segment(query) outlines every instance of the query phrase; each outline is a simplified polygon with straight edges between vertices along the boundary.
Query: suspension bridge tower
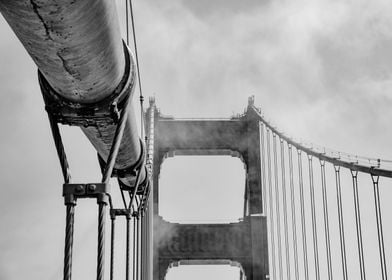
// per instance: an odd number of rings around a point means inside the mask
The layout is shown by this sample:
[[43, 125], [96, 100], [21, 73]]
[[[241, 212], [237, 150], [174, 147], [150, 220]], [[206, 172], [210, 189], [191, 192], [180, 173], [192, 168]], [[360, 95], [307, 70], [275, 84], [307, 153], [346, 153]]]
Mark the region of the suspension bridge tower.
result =
[[[154, 115], [154, 127], [146, 129], [154, 131], [154, 161], [152, 202], [153, 200], [153, 280], [163, 280], [169, 267], [184, 264], [228, 264], [240, 266], [246, 278], [250, 280], [267, 279], [268, 267], [267, 221], [263, 212], [262, 195], [259, 117], [253, 106], [253, 98], [250, 98], [248, 107], [245, 113], [237, 117], [225, 120], [183, 120], [163, 116], [155, 107], [155, 100], [151, 99], [147, 115]], [[165, 158], [177, 155], [229, 155], [239, 157], [244, 163], [246, 167], [245, 207], [243, 219], [239, 223], [221, 224], [188, 224], [172, 223], [164, 220], [159, 214], [159, 184], [160, 168]]]

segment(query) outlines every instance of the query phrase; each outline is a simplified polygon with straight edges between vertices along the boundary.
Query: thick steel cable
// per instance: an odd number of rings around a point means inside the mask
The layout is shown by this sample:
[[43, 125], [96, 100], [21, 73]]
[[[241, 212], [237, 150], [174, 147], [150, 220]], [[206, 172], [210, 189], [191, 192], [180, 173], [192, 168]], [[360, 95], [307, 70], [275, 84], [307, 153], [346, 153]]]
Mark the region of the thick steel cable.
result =
[[278, 257], [279, 273], [279, 277], [281, 280], [283, 279], [283, 275], [282, 254], [281, 236], [280, 219], [280, 205], [279, 198], [280, 194], [279, 193], [278, 174], [277, 159], [276, 134], [273, 134], [273, 145], [274, 163], [274, 167], [275, 189], [276, 214], [277, 215], [276, 222], [277, 231], [278, 247]]
[[[131, 208], [134, 202], [137, 197], [137, 193], [138, 187], [140, 183], [140, 177], [142, 168], [144, 168], [144, 163], [139, 169], [137, 172], [136, 179], [133, 192], [128, 194], [130, 194], [130, 199], [128, 207], [129, 210]], [[146, 175], [147, 177], [147, 174]]]
[[98, 221], [98, 241], [97, 262], [97, 280], [103, 280], [104, 278], [104, 270], [105, 266], [104, 262], [105, 252], [105, 234], [106, 208], [106, 204], [104, 203], [99, 203], [98, 206], [99, 206]]
[[328, 279], [331, 280], [333, 279], [333, 274], [331, 257], [330, 238], [329, 221], [328, 206], [328, 202], [326, 184], [325, 166], [325, 162], [324, 160], [320, 160], [321, 177], [322, 193], [323, 199], [324, 227], [325, 235], [326, 247], [327, 261], [328, 275]]
[[298, 244], [296, 227], [296, 220], [295, 199], [294, 181], [293, 168], [292, 147], [289, 143], [288, 145], [289, 165], [289, 176], [290, 180], [289, 181], [290, 185], [291, 203], [292, 225], [293, 248], [294, 258], [294, 264], [295, 280], [299, 280], [299, 275], [298, 254]]
[[57, 123], [49, 112], [48, 111], [48, 116], [52, 134], [54, 140], [57, 153], [60, 163], [64, 180], [64, 183], [68, 184], [71, 180], [71, 176], [67, 159], [64, 147], [61, 136], [59, 127]]
[[74, 221], [75, 205], [71, 204], [67, 204], [69, 205], [66, 205], [66, 230], [65, 237], [64, 258], [64, 270], [63, 279], [66, 280], [71, 280], [72, 276], [72, 257], [73, 245]]
[[125, 1], [126, 3], [125, 16], [126, 14], [126, 40], [128, 47], [129, 45], [129, 8], [128, 1]]
[[136, 279], [138, 280], [140, 279], [139, 274], [139, 263], [140, 265], [139, 258], [139, 240], [140, 236], [139, 235], [139, 224], [140, 226], [139, 219], [139, 214], [136, 218], [136, 236]]
[[275, 247], [274, 226], [274, 215], [273, 208], [272, 181], [271, 160], [270, 135], [270, 131], [271, 130], [267, 129], [267, 154], [268, 174], [269, 196], [269, 210], [270, 222], [271, 250], [271, 256], [272, 270], [273, 274], [271, 278], [272, 279], [276, 279], [276, 261], [275, 257], [276, 253]]
[[129, 213], [126, 217], [126, 280], [129, 280], [130, 266], [130, 224], [131, 218]]
[[[264, 125], [274, 133], [299, 150], [303, 151], [303, 152], [318, 158], [323, 159], [327, 162], [350, 169], [370, 174], [386, 177], [392, 178], [392, 170], [382, 169], [379, 166], [381, 161], [376, 159], [373, 161], [378, 161], [372, 166], [368, 166], [359, 164], [351, 159], [345, 161], [339, 157], [336, 157], [336, 153], [333, 155], [327, 155], [324, 150], [321, 152], [305, 146], [296, 142], [287, 136], [281, 133], [264, 119], [259, 110], [253, 104], [252, 109], [258, 116], [260, 121], [264, 123]], [[389, 161], [382, 160], [384, 163]], [[357, 158], [356, 156], [352, 156], [352, 158]]]
[[119, 190], [120, 188], [120, 191], [124, 207], [124, 209], [127, 209], [127, 205], [124, 193], [124, 191], [120, 186]]
[[117, 125], [115, 133], [107, 162], [106, 166], [105, 166], [103, 174], [102, 183], [108, 183], [110, 179], [120, 147], [126, 123], [127, 118], [126, 117], [129, 111], [130, 105], [129, 107], [130, 98], [131, 94], [130, 93], [125, 97], [124, 108], [121, 110], [119, 122]]
[[291, 275], [290, 254], [290, 247], [288, 235], [288, 228], [287, 207], [287, 202], [286, 181], [286, 177], [285, 158], [284, 153], [285, 153], [283, 140], [280, 137], [280, 145], [281, 150], [280, 152], [281, 158], [281, 162], [282, 184], [282, 191], [283, 207], [284, 225], [285, 241], [286, 265], [286, 269], [287, 279], [291, 279]]
[[133, 270], [132, 272], [133, 276], [133, 280], [136, 280], [136, 273], [135, 275], [136, 269], [136, 216], [134, 216], [133, 223], [133, 247], [132, 245], [133, 251]]
[[143, 279], [143, 271], [144, 267], [143, 265], [144, 261], [143, 256], [144, 258], [143, 249], [144, 244], [143, 239], [143, 220], [143, 214], [141, 214], [140, 221], [140, 279]]
[[309, 184], [311, 203], [311, 208], [312, 226], [313, 248], [314, 254], [315, 272], [316, 280], [320, 279], [319, 259], [318, 252], [318, 248], [317, 227], [316, 218], [315, 199], [314, 186], [313, 173], [313, 169], [312, 156], [308, 154], [309, 174]]
[[302, 164], [302, 157], [301, 150], [297, 149], [298, 161], [299, 186], [300, 192], [300, 200], [301, 216], [302, 240], [303, 240], [302, 244], [303, 248], [304, 268], [305, 280], [309, 280], [309, 272], [308, 263], [307, 248], [306, 225], [305, 212], [304, 191], [303, 177]]
[[348, 278], [347, 266], [346, 251], [345, 245], [344, 224], [343, 213], [342, 202], [341, 187], [340, 170], [340, 166], [334, 166], [335, 170], [336, 189], [337, 197], [338, 214], [339, 230], [340, 242], [340, 246], [342, 265], [343, 280], [347, 280]]
[[144, 110], [143, 105], [144, 99], [142, 91], [142, 87], [140, 71], [139, 56], [138, 58], [137, 43], [136, 36], [135, 23], [133, 9], [132, 0], [129, 0], [130, 12], [131, 16], [132, 28], [133, 37], [135, 53], [136, 62], [137, 70], [139, 85], [140, 100], [141, 112], [141, 135], [142, 139], [144, 136], [144, 132], [143, 134], [144, 128]]
[[385, 280], [387, 279], [387, 270], [386, 266], [385, 249], [384, 244], [383, 229], [382, 225], [381, 208], [379, 192], [379, 176], [371, 176], [373, 183], [374, 189], [373, 187], [374, 193], [375, 204], [376, 216], [377, 227], [378, 239], [379, 246], [380, 262], [382, 275], [382, 279]]
[[354, 205], [356, 222], [357, 244], [358, 248], [358, 255], [359, 259], [360, 269], [361, 280], [365, 280], [366, 278], [365, 266], [363, 250], [362, 229], [361, 223], [360, 208], [359, 196], [358, 189], [358, 178], [357, 180], [358, 171], [351, 170], [352, 179], [353, 183]]
[[111, 215], [111, 244], [110, 261], [110, 280], [113, 280], [114, 278], [114, 264], [115, 240], [115, 221], [116, 217], [115, 215]]

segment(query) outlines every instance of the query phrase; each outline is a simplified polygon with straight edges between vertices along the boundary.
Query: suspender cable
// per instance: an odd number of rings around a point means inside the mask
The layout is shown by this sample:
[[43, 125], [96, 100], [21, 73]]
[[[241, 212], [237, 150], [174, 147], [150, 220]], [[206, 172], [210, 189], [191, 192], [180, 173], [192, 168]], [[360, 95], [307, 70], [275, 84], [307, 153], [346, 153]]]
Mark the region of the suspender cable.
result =
[[274, 167], [275, 187], [276, 215], [277, 215], [276, 222], [277, 231], [278, 247], [279, 274], [279, 278], [282, 280], [283, 278], [282, 254], [281, 236], [280, 219], [280, 214], [279, 191], [278, 176], [277, 157], [277, 153], [276, 134], [273, 134], [273, 143], [274, 163]]
[[131, 15], [132, 29], [134, 45], [136, 62], [138, 79], [139, 83], [140, 104], [141, 108], [141, 137], [144, 138], [144, 112], [143, 105], [144, 99], [142, 91], [142, 87], [140, 71], [140, 67], [138, 54], [137, 45], [136, 35], [135, 26], [134, 16], [133, 9], [132, 0], [129, 0], [130, 13]]
[[276, 255], [275, 246], [274, 225], [274, 215], [273, 208], [272, 181], [271, 160], [270, 135], [270, 131], [271, 130], [267, 129], [267, 154], [268, 174], [269, 196], [269, 208], [270, 226], [271, 248], [271, 255], [272, 271], [273, 273], [271, 279], [276, 279], [276, 264], [275, 253]]
[[129, 47], [129, 8], [128, 1], [124, 1], [126, 2], [125, 16], [126, 14], [126, 42]]
[[63, 279], [66, 280], [71, 280], [72, 276], [72, 259], [73, 241], [74, 223], [75, 205], [73, 204], [69, 204], [67, 205], [66, 206], [66, 230], [65, 237], [64, 258], [64, 270]]
[[386, 264], [385, 251], [384, 244], [383, 231], [382, 224], [381, 209], [379, 193], [379, 176], [371, 175], [372, 179], [374, 188], [374, 194], [375, 204], [376, 216], [377, 226], [378, 238], [379, 248], [380, 260], [382, 276], [382, 279], [385, 280], [387, 279], [387, 271]]
[[285, 243], [286, 249], [285, 247], [286, 259], [286, 269], [287, 279], [291, 279], [291, 275], [290, 254], [290, 248], [288, 234], [288, 226], [287, 213], [286, 186], [285, 169], [284, 144], [283, 139], [280, 138], [281, 157], [281, 161], [282, 183], [282, 189], [283, 207], [284, 223]]
[[288, 144], [289, 164], [290, 189], [291, 197], [291, 202], [292, 224], [292, 230], [293, 242], [294, 260], [294, 264], [295, 280], [299, 280], [299, 272], [298, 261], [297, 236], [296, 227], [297, 229], [296, 222], [295, 200], [294, 183], [293, 168], [292, 149], [292, 145]]
[[98, 242], [97, 263], [97, 280], [103, 280], [104, 278], [104, 267], [105, 238], [105, 230], [106, 204], [104, 203], [99, 203], [98, 205], [99, 209], [98, 214]]
[[357, 180], [358, 171], [355, 171], [351, 170], [352, 179], [353, 183], [354, 203], [355, 208], [356, 228], [357, 236], [358, 254], [359, 258], [360, 270], [361, 280], [365, 280], [366, 278], [365, 267], [363, 250], [362, 231], [361, 223], [360, 208], [359, 198], [358, 187], [358, 178]]
[[142, 213], [140, 221], [141, 227], [140, 225], [141, 236], [140, 240], [141, 243], [140, 248], [141, 246], [140, 253], [140, 258], [141, 262], [140, 263], [140, 267], [141, 279], [144, 279], [144, 240], [144, 214]]
[[130, 266], [130, 234], [131, 230], [130, 229], [131, 217], [129, 213], [128, 214], [126, 217], [126, 280], [129, 280]]
[[135, 249], [136, 253], [136, 278], [137, 280], [141, 279], [139, 277], [139, 212], [138, 215], [136, 217], [136, 251]]
[[[75, 203], [70, 202], [66, 204], [66, 230], [65, 234], [64, 257], [64, 261], [63, 280], [72, 280], [72, 257], [73, 247], [74, 225]], [[54, 140], [57, 153], [60, 163], [65, 184], [70, 183], [71, 179], [71, 176], [67, 159], [60, 132], [59, 127], [57, 123], [48, 111], [48, 116], [52, 134]]]
[[348, 280], [347, 267], [346, 253], [345, 244], [344, 227], [343, 212], [342, 203], [340, 175], [340, 166], [334, 166], [335, 171], [336, 187], [337, 198], [338, 214], [339, 229], [340, 237], [340, 246], [341, 252], [342, 266], [343, 280]]
[[260, 134], [261, 150], [261, 154], [262, 182], [262, 193], [263, 213], [265, 214], [267, 211], [266, 200], [267, 202], [266, 195], [266, 180], [265, 153], [265, 145], [264, 125], [261, 123], [260, 122], [259, 128]]
[[309, 280], [308, 262], [307, 249], [306, 227], [305, 212], [304, 193], [302, 165], [302, 161], [301, 150], [297, 150], [298, 160], [299, 183], [300, 195], [301, 217], [302, 233], [302, 237], [303, 243], [302, 241], [303, 248], [304, 268], [305, 280]]
[[111, 244], [110, 261], [110, 280], [113, 280], [114, 278], [114, 261], [115, 243], [115, 221], [116, 217], [115, 215], [111, 215]]
[[308, 154], [309, 172], [309, 184], [310, 190], [311, 206], [313, 237], [313, 243], [315, 268], [316, 280], [319, 280], [320, 278], [319, 264], [318, 249], [317, 228], [316, 219], [315, 198], [314, 190], [313, 171], [312, 156]]
[[137, 259], [136, 250], [136, 214], [134, 211], [133, 216], [133, 248], [133, 280], [136, 280], [136, 257]]
[[321, 175], [322, 191], [323, 201], [324, 219], [325, 235], [326, 245], [327, 261], [328, 275], [328, 279], [331, 280], [333, 279], [331, 256], [330, 239], [329, 224], [328, 203], [327, 193], [326, 186], [325, 164], [325, 160], [320, 160]]

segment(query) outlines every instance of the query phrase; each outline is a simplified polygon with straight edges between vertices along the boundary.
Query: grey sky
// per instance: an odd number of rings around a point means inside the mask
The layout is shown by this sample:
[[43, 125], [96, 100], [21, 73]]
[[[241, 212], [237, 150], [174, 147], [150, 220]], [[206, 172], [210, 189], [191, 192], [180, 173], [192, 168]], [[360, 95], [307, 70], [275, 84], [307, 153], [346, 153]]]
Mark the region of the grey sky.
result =
[[[351, 153], [384, 158], [392, 158], [392, 130], [389, 123], [392, 118], [392, 17], [392, 2], [388, 0], [367, 1], [363, 0], [235, 1], [187, 1], [183, 0], [159, 1], [134, 1], [143, 88], [146, 96], [155, 94], [158, 106], [163, 113], [181, 117], [227, 117], [242, 112], [250, 95], [255, 95], [257, 105], [261, 106], [264, 113], [281, 130], [294, 137]], [[58, 279], [61, 273], [64, 209], [62, 203], [60, 170], [37, 82], [35, 66], [2, 17], [0, 17], [0, 90], [3, 98], [0, 107], [1, 149], [0, 168], [2, 192], [0, 200], [0, 278], [8, 280], [19, 279]], [[65, 138], [74, 172], [80, 180], [94, 180], [98, 173], [94, 152], [85, 138], [76, 129], [65, 129]], [[78, 224], [77, 242], [85, 241], [88, 248], [94, 248], [95, 235], [89, 239], [88, 230], [96, 226], [88, 221], [96, 215], [91, 210], [95, 204], [80, 205]], [[84, 267], [75, 265], [76, 277], [84, 270], [94, 271], [94, 258]], [[89, 256], [84, 250], [79, 256]]]

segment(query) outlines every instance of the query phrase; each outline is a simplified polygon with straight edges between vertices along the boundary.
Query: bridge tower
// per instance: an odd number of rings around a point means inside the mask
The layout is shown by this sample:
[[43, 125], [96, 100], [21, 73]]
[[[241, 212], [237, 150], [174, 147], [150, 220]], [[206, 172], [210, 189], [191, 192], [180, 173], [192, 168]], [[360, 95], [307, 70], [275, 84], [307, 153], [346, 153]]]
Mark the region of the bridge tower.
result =
[[[223, 264], [240, 265], [245, 275], [248, 280], [259, 280], [266, 279], [269, 274], [268, 267], [267, 220], [263, 212], [262, 195], [260, 132], [259, 118], [253, 106], [253, 99], [250, 98], [248, 107], [244, 114], [225, 120], [183, 120], [163, 116], [155, 107], [155, 101], [150, 99], [150, 107], [147, 113], [150, 117], [154, 109], [154, 155], [152, 204], [153, 209], [151, 213], [154, 226], [152, 235], [153, 245], [153, 280], [163, 280], [169, 267], [184, 264]], [[223, 224], [182, 224], [165, 221], [159, 214], [159, 198], [158, 200], [160, 167], [165, 158], [178, 155], [225, 155], [238, 156], [246, 165], [245, 207], [243, 220], [237, 223]]]

